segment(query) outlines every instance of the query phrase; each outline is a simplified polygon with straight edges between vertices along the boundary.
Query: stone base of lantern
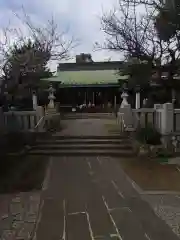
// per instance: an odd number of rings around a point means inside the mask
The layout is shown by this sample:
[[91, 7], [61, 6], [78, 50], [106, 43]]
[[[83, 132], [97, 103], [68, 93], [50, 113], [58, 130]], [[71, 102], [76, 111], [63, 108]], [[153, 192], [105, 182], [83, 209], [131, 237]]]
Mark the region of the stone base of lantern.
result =
[[48, 122], [49, 122], [51, 118], [48, 118], [48, 116], [51, 116], [57, 113], [56, 109], [47, 108], [45, 114], [47, 118]]
[[57, 113], [57, 109], [55, 108], [54, 104], [51, 104], [49, 103], [46, 108], [46, 114], [53, 114]]
[[54, 99], [50, 99], [50, 101], [48, 105], [49, 110], [50, 109], [54, 109], [55, 108]]

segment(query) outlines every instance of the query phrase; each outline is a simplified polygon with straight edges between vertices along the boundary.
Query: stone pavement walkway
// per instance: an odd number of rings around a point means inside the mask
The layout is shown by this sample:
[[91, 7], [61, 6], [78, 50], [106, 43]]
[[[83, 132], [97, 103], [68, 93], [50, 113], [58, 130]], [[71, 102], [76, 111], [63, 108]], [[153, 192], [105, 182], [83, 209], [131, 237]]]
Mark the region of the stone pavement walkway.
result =
[[88, 136], [95, 135], [105, 136], [109, 135], [108, 127], [105, 126], [108, 125], [116, 125], [116, 120], [115, 118], [113, 119], [76, 119], [66, 120], [62, 120], [62, 127], [64, 124], [65, 128], [61, 130], [63, 131], [58, 132], [53, 135], [58, 136], [62, 136], [66, 135], [75, 136], [82, 136], [90, 135]]
[[172, 231], [167, 224], [158, 217], [147, 202], [142, 199], [124, 173], [118, 163], [118, 159], [105, 157], [52, 157], [52, 162], [48, 188], [43, 192], [41, 217], [37, 228], [36, 237], [37, 240], [61, 239], [76, 240], [82, 239], [86, 240], [115, 239], [130, 240], [134, 239], [143, 240], [174, 240], [179, 239]]
[[[86, 240], [109, 240], [107, 239], [130, 240], [134, 239], [141, 240], [177, 240], [179, 239], [173, 232], [169, 226], [174, 226], [173, 231], [178, 234], [177, 223], [172, 222], [170, 218], [166, 222], [157, 217], [159, 216], [166, 221], [161, 209], [166, 210], [167, 204], [150, 196], [141, 196], [135, 189], [133, 185], [122, 170], [119, 163], [119, 159], [106, 157], [97, 157], [51, 157], [50, 166], [43, 185], [45, 191], [39, 192], [22, 193], [15, 195], [8, 195], [0, 196], [0, 240]], [[66, 120], [67, 127], [60, 133], [56, 133], [56, 135], [107, 135], [108, 131], [104, 124], [111, 124], [113, 120], [85, 119], [79, 120]], [[175, 209], [170, 208], [169, 216]], [[178, 207], [178, 201], [175, 206]]]

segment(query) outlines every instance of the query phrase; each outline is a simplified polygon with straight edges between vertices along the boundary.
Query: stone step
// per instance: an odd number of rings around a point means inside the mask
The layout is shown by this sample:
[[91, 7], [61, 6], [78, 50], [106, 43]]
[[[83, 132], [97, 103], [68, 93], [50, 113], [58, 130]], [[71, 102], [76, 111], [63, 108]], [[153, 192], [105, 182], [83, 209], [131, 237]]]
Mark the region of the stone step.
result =
[[52, 145], [61, 144], [72, 145], [77, 144], [75, 145], [88, 144], [94, 145], [97, 144], [102, 144], [106, 145], [113, 144], [121, 144], [132, 145], [130, 141], [131, 140], [126, 139], [122, 140], [124, 139], [56, 139], [46, 140], [40, 139], [42, 140], [38, 140], [36, 143], [40, 145]]
[[134, 152], [133, 151], [123, 150], [112, 150], [106, 149], [108, 150], [103, 149], [95, 150], [80, 150], [76, 149], [60, 150], [34, 150], [32, 149], [29, 153], [29, 155], [42, 155], [59, 156], [100, 156], [98, 155], [107, 156], [112, 156], [127, 157], [132, 157], [134, 156]]
[[126, 136], [121, 134], [122, 135], [103, 135], [105, 136], [101, 135], [73, 135], [75, 136], [71, 135], [62, 135], [54, 134], [52, 137], [53, 140], [73, 140], [71, 139], [76, 140], [105, 140], [103, 139], [108, 140], [128, 140], [130, 139]]
[[73, 114], [68, 114], [63, 116], [64, 119], [115, 119], [115, 115], [111, 113], [105, 113], [101, 114], [95, 113], [77, 113]]
[[116, 118], [112, 115], [102, 115], [104, 116], [98, 115], [76, 115], [74, 116], [63, 116], [63, 119], [114, 119]]
[[39, 149], [41, 150], [45, 149], [51, 150], [55, 149], [56, 150], [61, 149], [65, 150], [66, 149], [84, 149], [93, 149], [91, 150], [100, 149], [106, 149], [110, 150], [113, 149], [117, 150], [121, 149], [126, 150], [132, 150], [132, 146], [131, 145], [123, 144], [71, 144], [69, 145], [65, 144], [61, 143], [63, 144], [51, 144], [49, 145], [45, 144], [40, 144], [34, 147], [34, 149]]
[[98, 113], [94, 112], [95, 113], [91, 112], [85, 113], [86, 112], [82, 113], [78, 112], [80, 113], [76, 112], [74, 113], [68, 113], [63, 115], [65, 116], [69, 116], [73, 117], [78, 116], [115, 116], [115, 114], [111, 112], [102, 113]]

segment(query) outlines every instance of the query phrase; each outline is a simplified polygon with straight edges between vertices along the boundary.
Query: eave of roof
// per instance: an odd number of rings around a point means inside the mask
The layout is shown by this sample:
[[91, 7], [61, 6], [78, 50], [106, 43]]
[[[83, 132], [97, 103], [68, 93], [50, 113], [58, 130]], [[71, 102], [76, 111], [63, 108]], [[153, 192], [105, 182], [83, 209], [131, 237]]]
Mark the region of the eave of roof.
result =
[[93, 71], [90, 70], [86, 71], [60, 71], [56, 74], [58, 75], [50, 78], [44, 79], [41, 80], [52, 82], [60, 82], [61, 84], [70, 85], [88, 85], [92, 84], [96, 85], [101, 84], [114, 84], [118, 82], [118, 80], [124, 80], [128, 79], [128, 76], [119, 76], [115, 70], [95, 70]]

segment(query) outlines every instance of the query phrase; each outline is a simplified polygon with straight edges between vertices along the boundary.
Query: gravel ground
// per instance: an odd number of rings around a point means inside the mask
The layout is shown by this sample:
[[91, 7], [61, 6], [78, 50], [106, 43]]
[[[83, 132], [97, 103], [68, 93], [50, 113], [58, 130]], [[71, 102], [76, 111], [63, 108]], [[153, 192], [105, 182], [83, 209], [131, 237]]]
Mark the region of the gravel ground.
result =
[[0, 240], [13, 240], [20, 239], [27, 240], [31, 238], [34, 233], [36, 221], [37, 220], [40, 201], [40, 192], [28, 192], [26, 193], [22, 193], [15, 195], [1, 195], [0, 198]]
[[180, 239], [180, 195], [160, 195], [156, 194], [158, 195], [144, 195], [143, 198], [150, 204], [157, 215], [162, 219], [172, 228], [173, 232], [179, 236]]

